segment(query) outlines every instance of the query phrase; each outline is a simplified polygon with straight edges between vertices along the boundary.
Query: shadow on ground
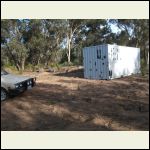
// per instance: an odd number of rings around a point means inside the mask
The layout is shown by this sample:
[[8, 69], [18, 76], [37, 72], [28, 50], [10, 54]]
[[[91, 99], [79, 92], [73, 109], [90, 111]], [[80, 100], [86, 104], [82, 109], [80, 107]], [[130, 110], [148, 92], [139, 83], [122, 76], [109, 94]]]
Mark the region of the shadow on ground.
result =
[[77, 69], [75, 70], [74, 70], [62, 73], [57, 73], [54, 75], [59, 76], [69, 77], [80, 78], [84, 78], [84, 74], [83, 69]]

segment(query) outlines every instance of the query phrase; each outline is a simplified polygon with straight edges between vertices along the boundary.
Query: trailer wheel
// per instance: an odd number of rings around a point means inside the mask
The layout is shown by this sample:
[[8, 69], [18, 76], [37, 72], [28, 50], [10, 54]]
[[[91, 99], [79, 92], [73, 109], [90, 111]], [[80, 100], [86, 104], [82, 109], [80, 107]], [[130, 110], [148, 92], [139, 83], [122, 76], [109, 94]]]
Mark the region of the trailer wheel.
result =
[[3, 101], [7, 99], [8, 98], [8, 94], [6, 90], [3, 88], [1, 88], [1, 101]]

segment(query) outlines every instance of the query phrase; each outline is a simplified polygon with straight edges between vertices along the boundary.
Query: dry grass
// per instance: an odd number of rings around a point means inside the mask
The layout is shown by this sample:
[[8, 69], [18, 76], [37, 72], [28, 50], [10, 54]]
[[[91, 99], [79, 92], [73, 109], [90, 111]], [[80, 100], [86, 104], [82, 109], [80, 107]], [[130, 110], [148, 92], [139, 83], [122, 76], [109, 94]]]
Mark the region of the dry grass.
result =
[[93, 130], [106, 131], [111, 130], [120, 131], [127, 130], [125, 131], [134, 130], [149, 130], [149, 79], [141, 77], [135, 76], [118, 79], [107, 81], [88, 80], [83, 78], [83, 74], [82, 70], [74, 70], [58, 73], [50, 73], [46, 72], [40, 73], [23, 73], [26, 75], [37, 76], [37, 85], [30, 91], [28, 91], [12, 99], [8, 99], [7, 101], [1, 102], [1, 130], [15, 130], [34, 131], [38, 130], [42, 131], [46, 130], [57, 131], [64, 130], [66, 131], [73, 130], [77, 131], [82, 130]]

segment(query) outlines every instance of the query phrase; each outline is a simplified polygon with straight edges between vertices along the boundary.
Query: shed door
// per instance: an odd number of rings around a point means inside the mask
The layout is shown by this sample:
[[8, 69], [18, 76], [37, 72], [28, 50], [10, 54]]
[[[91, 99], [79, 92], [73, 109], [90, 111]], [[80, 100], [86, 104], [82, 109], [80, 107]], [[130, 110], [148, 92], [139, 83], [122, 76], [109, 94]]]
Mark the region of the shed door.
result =
[[97, 64], [96, 68], [97, 67], [96, 69], [98, 69], [97, 73], [97, 77], [100, 79], [107, 79], [107, 53], [106, 46], [104, 45], [102, 45], [98, 47], [96, 51], [97, 57], [97, 61], [96, 66]]
[[91, 56], [92, 58], [92, 67], [93, 71], [92, 69], [92, 75], [93, 79], [98, 79], [97, 72], [98, 72], [97, 63], [97, 58], [96, 51], [96, 47], [93, 47]]
[[96, 60], [97, 60], [96, 63], [96, 68], [97, 70], [96, 74], [97, 72], [97, 77], [98, 79], [102, 79], [103, 75], [102, 68], [101, 56], [102, 58], [101, 54], [102, 56], [102, 52], [101, 48], [97, 47], [96, 52], [96, 57], [97, 55]]
[[103, 73], [103, 77], [104, 75], [103, 79], [108, 79], [108, 60], [107, 56], [108, 58], [107, 47], [108, 46], [104, 45], [102, 47], [102, 59]]

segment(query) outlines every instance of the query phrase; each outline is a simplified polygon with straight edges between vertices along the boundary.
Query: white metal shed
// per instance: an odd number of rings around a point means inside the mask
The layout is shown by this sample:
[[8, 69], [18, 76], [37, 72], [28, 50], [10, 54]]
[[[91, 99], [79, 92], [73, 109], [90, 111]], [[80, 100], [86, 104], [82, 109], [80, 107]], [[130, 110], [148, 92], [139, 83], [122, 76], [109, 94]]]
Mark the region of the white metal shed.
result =
[[115, 44], [104, 44], [102, 45], [92, 46], [83, 48], [83, 55], [84, 73], [84, 77], [90, 79], [112, 79], [130, 75], [140, 73], [140, 49], [138, 48], [124, 46], [120, 46]]

